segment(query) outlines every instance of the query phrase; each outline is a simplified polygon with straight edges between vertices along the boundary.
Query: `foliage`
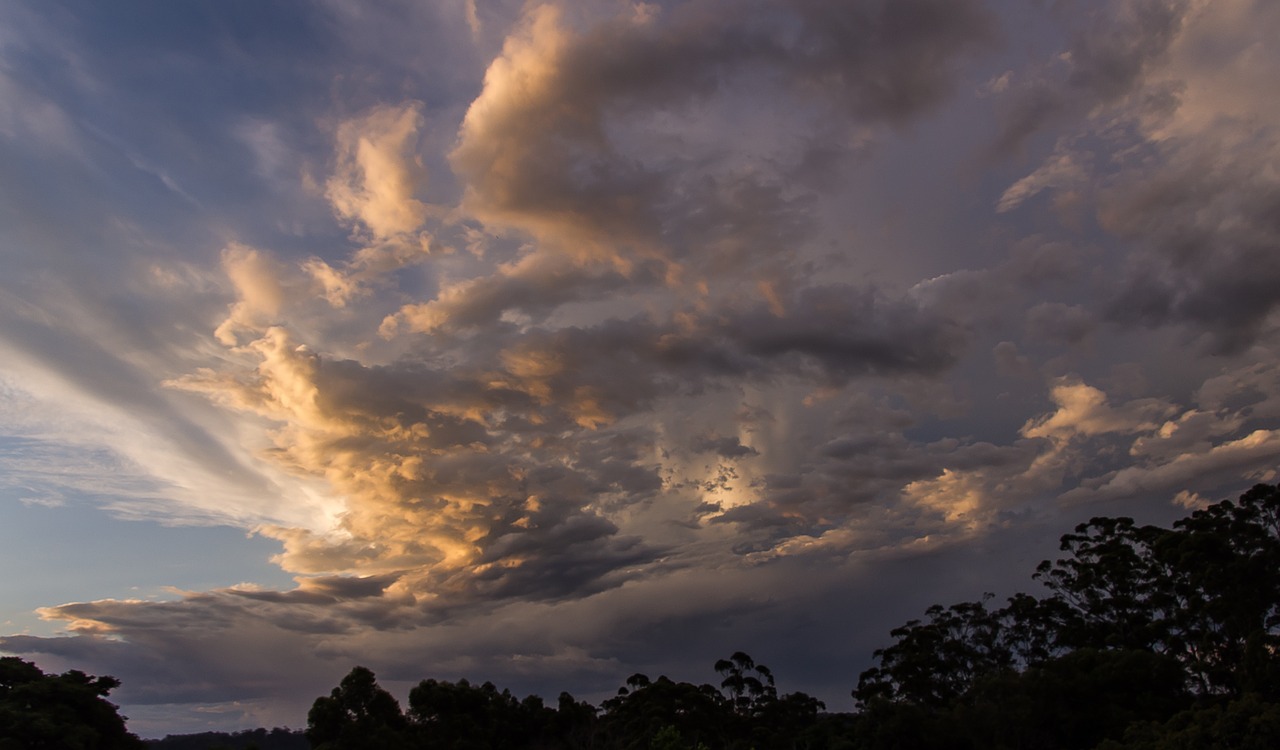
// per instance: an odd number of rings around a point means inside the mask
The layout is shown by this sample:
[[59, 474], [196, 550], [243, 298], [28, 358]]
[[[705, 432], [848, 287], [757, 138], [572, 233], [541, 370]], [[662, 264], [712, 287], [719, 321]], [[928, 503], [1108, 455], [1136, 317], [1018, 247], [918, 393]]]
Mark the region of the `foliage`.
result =
[[409, 717], [417, 742], [414, 747], [465, 750], [538, 745], [554, 721], [555, 711], [546, 708], [538, 696], [530, 696], [520, 701], [507, 690], [500, 691], [489, 681], [477, 687], [464, 680], [454, 683], [427, 679], [411, 690]]
[[802, 693], [778, 696], [771, 671], [741, 651], [715, 665], [723, 678], [722, 689], [635, 674], [599, 710], [562, 692], [554, 709], [535, 696], [520, 699], [488, 682], [476, 687], [464, 679], [456, 683], [427, 679], [410, 691], [408, 712], [402, 714], [394, 699], [377, 685], [372, 671], [356, 667], [329, 696], [317, 699], [310, 713], [307, 735], [315, 748], [363, 748], [373, 736], [382, 748], [465, 749], [578, 748], [729, 750], [752, 748], [816, 748], [829, 746], [818, 727], [822, 702]]
[[1181, 683], [1180, 665], [1171, 658], [1146, 651], [1081, 649], [1029, 668], [1020, 673], [1008, 672], [982, 680], [951, 710], [961, 734], [973, 739], [975, 747], [1010, 748], [1033, 746], [1045, 750], [1093, 747], [1106, 737], [1119, 737], [1134, 722], [1163, 719], [1189, 704]]
[[652, 681], [645, 675], [637, 674], [627, 679], [627, 686], [619, 689], [618, 695], [602, 704], [601, 728], [611, 747], [645, 750], [661, 733], [676, 734], [691, 745], [704, 744], [714, 748], [724, 747], [734, 731], [735, 718], [726, 697], [709, 684], [695, 685], [685, 682], [676, 682], [663, 675]]
[[258, 728], [230, 733], [224, 732], [206, 732], [176, 735], [168, 735], [162, 739], [144, 740], [149, 750], [306, 750], [311, 746], [304, 733], [283, 728]]
[[307, 737], [316, 750], [375, 750], [408, 747], [405, 731], [407, 723], [395, 698], [377, 685], [374, 673], [366, 668], [357, 666], [353, 669], [327, 697], [320, 697], [314, 703], [308, 715]]
[[734, 653], [730, 658], [717, 661], [714, 666], [715, 671], [722, 675], [721, 689], [727, 691], [730, 702], [734, 710], [741, 715], [748, 716], [757, 714], [762, 708], [775, 700], [777, 696], [772, 672], [765, 665], [757, 665], [751, 657], [740, 651]]
[[1214, 702], [1178, 713], [1163, 723], [1138, 724], [1130, 728], [1123, 742], [1109, 741], [1099, 745], [1099, 750], [1270, 750], [1280, 746], [1280, 705], [1264, 700], [1256, 694], [1249, 694], [1235, 700]]
[[46, 674], [32, 663], [13, 657], [0, 657], [0, 750], [14, 750], [30, 748], [56, 748], [68, 750], [131, 750], [145, 747], [141, 740], [127, 731], [124, 718], [119, 715], [117, 707], [106, 700], [109, 692], [120, 685], [119, 681], [109, 676], [96, 677], [74, 670], [58, 675]]
[[[1258, 484], [1236, 502], [1226, 501], [1196, 512], [1167, 528], [1139, 526], [1130, 518], [1093, 518], [1061, 538], [1062, 558], [1041, 563], [1035, 574], [1051, 594], [1041, 599], [1020, 593], [999, 610], [988, 607], [990, 599], [928, 608], [926, 617], [890, 631], [895, 643], [874, 653], [878, 664], [863, 673], [853, 694], [860, 709], [856, 741], [859, 747], [1089, 748], [1119, 741], [1136, 727], [1163, 727], [1133, 747], [1163, 747], [1175, 737], [1208, 737], [1194, 733], [1219, 724], [1248, 707], [1256, 714], [1251, 737], [1266, 736], [1280, 688], [1280, 489]], [[1220, 701], [1248, 695], [1251, 702], [1224, 704]], [[1182, 724], [1163, 724], [1177, 714]]]
[[1236, 502], [1225, 501], [1193, 513], [1167, 529], [1150, 526], [1136, 527], [1131, 519], [1095, 518], [1063, 537], [1062, 547], [1071, 557], [1041, 564], [1036, 574], [1072, 612], [1060, 638], [1074, 647], [1145, 649], [1173, 656], [1184, 665], [1189, 688], [1197, 694], [1237, 694], [1273, 683], [1280, 609], [1280, 488], [1258, 484]]

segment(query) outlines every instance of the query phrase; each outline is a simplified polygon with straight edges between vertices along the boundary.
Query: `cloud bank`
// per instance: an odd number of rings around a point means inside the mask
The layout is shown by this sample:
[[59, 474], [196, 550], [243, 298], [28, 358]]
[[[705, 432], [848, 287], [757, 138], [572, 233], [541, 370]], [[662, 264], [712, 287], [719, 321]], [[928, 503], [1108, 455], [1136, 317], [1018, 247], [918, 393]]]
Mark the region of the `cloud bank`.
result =
[[[4, 177], [13, 222], [3, 235], [3, 382], [5, 492], [29, 500], [81, 497], [126, 517], [230, 525], [279, 544], [269, 563], [296, 577], [292, 589], [249, 583], [50, 605], [40, 612], [64, 634], [0, 636], [0, 649], [122, 677], [121, 700], [153, 728], [289, 723], [357, 661], [389, 680], [488, 678], [527, 690], [605, 693], [636, 669], [677, 670], [747, 647], [836, 708], [885, 631], [926, 604], [1019, 585], [1056, 535], [1087, 515], [1133, 513], [1164, 521], [1196, 501], [1272, 479], [1280, 452], [1275, 253], [1279, 110], [1256, 92], [1280, 70], [1272, 44], [1280, 16], [1261, 0], [1077, 2], [1044, 7], [974, 0], [686, 2], [456, 5], [452, 10], [315, 8], [289, 37], [282, 19], [260, 18], [274, 45], [228, 26], [200, 33], [177, 10], [156, 34], [189, 42], [169, 50], [174, 79], [150, 79], [110, 53], [130, 43], [123, 31], [10, 10], [15, 26], [72, 52], [43, 89], [22, 39], [0, 37], [7, 86], [30, 106], [0, 109], [2, 157], [86, 197], [76, 208]], [[217, 67], [227, 87], [178, 112], [169, 87]], [[437, 55], [417, 51], [406, 28], [430, 29]]]

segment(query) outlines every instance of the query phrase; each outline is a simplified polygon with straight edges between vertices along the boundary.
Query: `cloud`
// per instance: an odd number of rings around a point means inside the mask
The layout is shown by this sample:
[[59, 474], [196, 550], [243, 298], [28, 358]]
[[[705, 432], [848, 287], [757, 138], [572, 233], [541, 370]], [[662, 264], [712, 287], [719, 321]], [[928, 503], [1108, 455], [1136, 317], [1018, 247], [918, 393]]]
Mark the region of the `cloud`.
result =
[[[134, 66], [111, 19], [77, 25], [13, 52], [14, 25], [0, 23], [0, 84], [34, 108], [0, 112], [0, 206], [1, 492], [74, 512], [83, 496], [132, 519], [232, 524], [277, 546], [266, 574], [297, 576], [291, 586], [234, 585], [175, 569], [175, 588], [152, 599], [81, 601], [45, 608], [47, 638], [6, 636], [0, 648], [125, 678], [122, 699], [151, 717], [207, 709], [258, 723], [293, 723], [356, 662], [403, 688], [421, 677], [489, 679], [527, 691], [574, 689], [604, 698], [627, 672], [681, 669], [727, 646], [786, 656], [839, 701], [886, 632], [927, 604], [1024, 586], [1027, 571], [1009, 563], [1053, 554], [1055, 536], [1092, 514], [1125, 514], [1155, 522], [1274, 474], [1280, 393], [1275, 342], [1277, 104], [1255, 94], [1275, 78], [1278, 11], [1261, 0], [987, 3], [965, 0], [811, 0], [503, 3], [322, 3], [289, 20], [226, 7], [214, 23], [162, 25], [165, 77]], [[41, 123], [76, 136], [78, 151], [38, 144]], [[199, 198], [200, 209], [174, 195], [157, 174]]]
[[363, 117], [345, 122], [337, 130], [337, 163], [334, 176], [327, 181], [325, 193], [339, 219], [361, 222], [374, 239], [385, 239], [419, 229], [427, 217], [427, 206], [415, 197], [425, 176], [421, 162], [414, 153], [417, 135], [423, 120], [419, 105], [411, 103], [396, 107], [378, 107]]
[[[1044, 63], [1038, 75], [1024, 76], [1015, 87], [1006, 89], [1003, 120], [995, 145], [997, 154], [1021, 150], [1028, 139], [1041, 130], [1139, 95], [1143, 85], [1152, 75], [1152, 69], [1165, 61], [1194, 3], [1190, 0], [1124, 0], [1120, 2], [1095, 3], [1085, 0], [1075, 5], [1067, 46]], [[1008, 210], [1049, 181], [1074, 177], [1069, 156], [1056, 152], [1052, 161], [1005, 193], [1000, 204], [1002, 210]]]
[[1022, 436], [1033, 438], [1049, 438], [1056, 441], [1067, 441], [1077, 436], [1089, 437], [1111, 433], [1132, 433], [1152, 430], [1159, 426], [1159, 419], [1170, 415], [1174, 407], [1156, 399], [1144, 399], [1128, 402], [1117, 408], [1108, 404], [1104, 393], [1096, 388], [1069, 378], [1062, 378], [1051, 388], [1051, 395], [1058, 408], [1052, 415], [1041, 419], [1028, 421], [1021, 431]]
[[1118, 497], [1132, 496], [1140, 493], [1174, 495], [1179, 487], [1184, 487], [1193, 482], [1202, 485], [1227, 477], [1254, 476], [1263, 481], [1273, 476], [1272, 470], [1280, 453], [1280, 434], [1267, 430], [1258, 430], [1241, 438], [1220, 443], [1204, 450], [1181, 454], [1172, 460], [1151, 467], [1134, 466], [1119, 470], [1065, 493], [1062, 500], [1069, 502], [1097, 502]]
[[[1114, 322], [1150, 326], [1181, 325], [1213, 353], [1236, 353], [1248, 348], [1274, 323], [1275, 297], [1267, 292], [1280, 277], [1274, 257], [1264, 250], [1276, 242], [1272, 213], [1276, 188], [1273, 164], [1280, 149], [1272, 104], [1250, 93], [1249, 83], [1280, 72], [1280, 61], [1263, 42], [1280, 29], [1278, 15], [1250, 0], [1216, 3], [1164, 0], [1134, 0], [1082, 15], [1083, 25], [1043, 79], [1008, 94], [1011, 108], [1000, 143], [1010, 149], [1050, 123], [1068, 123], [1084, 114], [1079, 123], [1059, 132], [1053, 154], [1031, 173], [1007, 188], [996, 205], [1000, 213], [1012, 210], [1041, 191], [1055, 191], [1057, 200], [1094, 203], [1100, 224], [1130, 247], [1110, 286], [1105, 316]], [[1117, 154], [1110, 165], [1095, 164], [1098, 151]]]
[[430, 333], [439, 330], [472, 330], [497, 323], [506, 313], [517, 313], [539, 323], [563, 305], [579, 300], [592, 300], [637, 286], [654, 285], [662, 282], [662, 269], [651, 263], [620, 270], [614, 265], [576, 262], [562, 256], [543, 253], [532, 253], [515, 262], [499, 265], [492, 274], [445, 285], [430, 302], [408, 304], [384, 321], [380, 331], [389, 336], [401, 329], [421, 333]]
[[1091, 312], [1082, 306], [1059, 303], [1040, 303], [1027, 311], [1027, 327], [1030, 336], [1043, 341], [1054, 341], [1072, 344], [1080, 343], [1093, 334], [1098, 324]]
[[214, 333], [221, 343], [235, 345], [237, 329], [258, 330], [270, 325], [280, 314], [285, 301], [286, 292], [281, 279], [283, 269], [258, 250], [234, 242], [223, 251], [223, 265], [228, 276], [235, 288], [238, 300], [232, 307], [228, 318]]
[[[559, 242], [576, 253], [645, 255], [655, 252], [676, 219], [667, 197], [697, 190], [700, 171], [687, 159], [663, 160], [660, 153], [633, 151], [623, 135], [651, 111], [679, 114], [712, 99], [730, 96], [743, 77], [776, 84], [779, 94], [800, 96], [802, 107], [830, 107], [863, 121], [900, 123], [929, 108], [948, 92], [952, 61], [991, 40], [991, 23], [977, 2], [851, 2], [840, 6], [800, 1], [745, 7], [710, 1], [689, 3], [667, 11], [591, 23], [580, 32], [553, 3], [535, 6], [486, 72], [484, 89], [468, 111], [450, 161], [468, 185], [464, 206], [486, 222], [517, 227]], [[668, 155], [682, 152], [677, 142], [665, 144]]]
[[[479, 408], [516, 410], [534, 405], [520, 399], [503, 404], [505, 389], [487, 389], [466, 379], [468, 371], [432, 373], [418, 368], [369, 368], [347, 360], [330, 363], [295, 343], [283, 328], [271, 328], [244, 348], [259, 360], [255, 371], [238, 376], [207, 374], [174, 382], [180, 387], [206, 392], [229, 407], [261, 416], [281, 425], [267, 458], [281, 467], [323, 480], [344, 509], [336, 528], [309, 530], [264, 527], [263, 532], [286, 543], [278, 562], [287, 569], [303, 572], [404, 573], [402, 583], [423, 594], [433, 589], [454, 590], [469, 598], [498, 587], [503, 580], [541, 572], [529, 580], [549, 587], [509, 587], [513, 595], [541, 596], [569, 585], [553, 575], [565, 555], [576, 561], [564, 570], [592, 579], [654, 555], [644, 545], [617, 535], [618, 528], [591, 510], [597, 493], [621, 492], [633, 502], [649, 481], [643, 471], [633, 476], [613, 471], [625, 458], [616, 449], [593, 464], [580, 452], [576, 467], [569, 468], [569, 452], [543, 451], [537, 463], [516, 441], [523, 433], [542, 434], [535, 424], [512, 417], [507, 423], [492, 421]], [[573, 386], [578, 405], [555, 407], [564, 420], [584, 421], [588, 386]], [[568, 444], [584, 452], [594, 438], [578, 435]], [[587, 585], [586, 579], [574, 578], [574, 586]], [[562, 431], [565, 421], [551, 423]]]
[[696, 436], [691, 446], [692, 450], [699, 453], [710, 452], [722, 457], [731, 459], [759, 455], [758, 451], [751, 447], [743, 444], [739, 436], [720, 436], [714, 433]]
[[1234, 412], [1245, 418], [1261, 423], [1280, 415], [1280, 381], [1272, 352], [1259, 348], [1257, 355], [1258, 361], [1247, 362], [1232, 368], [1228, 368], [1203, 382], [1196, 391], [1196, 401], [1201, 408], [1215, 412], [1222, 411]]
[[80, 150], [78, 130], [66, 112], [56, 104], [27, 89], [8, 75], [0, 72], [0, 122], [0, 135], [13, 140], [22, 139], [26, 141], [38, 143], [47, 148], [75, 153]]
[[[1138, 398], [1113, 404], [1105, 392], [1068, 375], [1051, 381], [1050, 396], [1057, 410], [1028, 420], [1019, 431], [1021, 439], [1004, 446], [977, 444], [953, 447], [937, 455], [936, 474], [925, 473], [902, 488], [905, 500], [941, 514], [958, 531], [982, 532], [1026, 513], [1040, 514], [1054, 503], [1070, 505], [1087, 501], [1120, 501], [1138, 498], [1173, 498], [1181, 481], [1208, 488], [1242, 470], [1255, 477], [1272, 455], [1271, 436], [1264, 430], [1236, 439], [1243, 422], [1240, 413], [1224, 409], [1217, 413], [1186, 409], [1166, 399]], [[974, 458], [967, 463], [960, 459], [967, 454]]]
[[1279, 151], [1276, 131], [1260, 131], [1228, 150], [1209, 135], [1193, 142], [1162, 145], [1167, 151], [1162, 167], [1155, 171], [1137, 170], [1125, 176], [1120, 187], [1106, 196], [1103, 207], [1105, 224], [1121, 236], [1133, 239], [1141, 248], [1130, 257], [1107, 312], [1114, 321], [1152, 326], [1182, 323], [1194, 334], [1204, 334], [1208, 348], [1221, 354], [1243, 351], [1274, 325], [1270, 320], [1278, 304], [1270, 291], [1280, 279], [1280, 266], [1268, 250], [1278, 239], [1272, 211], [1278, 186], [1273, 170], [1268, 166]]
[[996, 207], [998, 212], [1002, 213], [1013, 210], [1030, 198], [1046, 189], [1051, 188], [1059, 190], [1079, 185], [1085, 182], [1085, 170], [1075, 161], [1080, 157], [1067, 153], [1063, 153], [1043, 164], [1030, 174], [1014, 183], [1002, 194]]

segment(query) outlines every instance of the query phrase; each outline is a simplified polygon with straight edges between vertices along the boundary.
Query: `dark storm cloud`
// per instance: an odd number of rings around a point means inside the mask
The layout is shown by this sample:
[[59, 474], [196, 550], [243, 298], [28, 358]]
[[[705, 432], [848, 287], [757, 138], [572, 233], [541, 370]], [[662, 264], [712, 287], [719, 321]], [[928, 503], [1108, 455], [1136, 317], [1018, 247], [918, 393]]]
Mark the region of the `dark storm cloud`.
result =
[[709, 452], [714, 453], [723, 458], [741, 458], [747, 456], [759, 455], [758, 451], [749, 446], [743, 444], [738, 436], [721, 436], [713, 434], [695, 436], [690, 446], [693, 451], [699, 453]]
[[[1091, 205], [1102, 228], [1119, 239], [1116, 267], [1105, 283], [1094, 284], [1103, 302], [1095, 309], [1040, 306], [1029, 313], [1030, 332], [1071, 340], [1084, 337], [1091, 318], [1148, 327], [1179, 326], [1209, 352], [1222, 355], [1242, 352], [1262, 339], [1277, 304], [1272, 290], [1280, 276], [1273, 248], [1280, 234], [1275, 218], [1280, 192], [1273, 168], [1280, 145], [1272, 106], [1250, 90], [1280, 67], [1264, 43], [1280, 24], [1275, 13], [1258, 3], [1197, 4], [1167, 0], [1134, 0], [1091, 11], [1063, 54], [1062, 87], [1026, 91], [1010, 95], [1015, 107], [1049, 97], [1054, 108], [1080, 122], [1073, 126], [1064, 118], [1053, 158], [1005, 192], [1000, 211], [1043, 189], [1055, 190], [1055, 202]], [[1012, 124], [1005, 136], [1018, 142], [1038, 126]]]
[[1211, 143], [1189, 144], [1169, 153], [1162, 168], [1138, 171], [1122, 178], [1122, 184], [1104, 198], [1103, 215], [1108, 227], [1138, 246], [1112, 299], [1107, 315], [1116, 320], [1147, 325], [1186, 324], [1191, 331], [1207, 333], [1209, 349], [1219, 353], [1238, 352], [1255, 342], [1268, 319], [1280, 304], [1280, 254], [1280, 183], [1272, 166], [1280, 144], [1280, 134], [1271, 129], [1247, 135], [1229, 151]]
[[821, 286], [802, 290], [788, 307], [786, 314], [779, 316], [760, 307], [730, 321], [723, 331], [743, 355], [764, 360], [794, 361], [802, 368], [814, 362], [835, 381], [866, 374], [936, 374], [952, 364], [966, 342], [965, 331], [946, 319], [931, 314], [908, 302], [883, 299], [873, 291], [844, 286]]
[[528, 558], [520, 565], [487, 567], [467, 576], [469, 593], [499, 600], [511, 597], [551, 600], [567, 597], [578, 598], [620, 585], [627, 580], [639, 577], [641, 567], [645, 567], [644, 576], [655, 575], [651, 565], [664, 551], [644, 543], [638, 536], [617, 536], [618, 527], [602, 517], [578, 514], [544, 531], [535, 526], [528, 530], [511, 530], [497, 538], [477, 561], [480, 566], [506, 559]]
[[1066, 50], [1055, 59], [1045, 62], [1046, 68], [1014, 90], [1005, 106], [1002, 128], [996, 141], [996, 153], [1004, 154], [1021, 149], [1025, 141], [1043, 128], [1086, 113], [1096, 107], [1111, 104], [1138, 90], [1149, 67], [1162, 59], [1179, 30], [1191, 6], [1188, 0], [1128, 0], [1098, 3], [1093, 0], [1078, 0], [1062, 4], [1060, 11], [1071, 16], [1075, 24]]
[[1085, 339], [1092, 333], [1098, 324], [1092, 312], [1082, 307], [1060, 303], [1041, 303], [1028, 310], [1026, 326], [1029, 335], [1040, 340], [1075, 344]]
[[[782, 302], [786, 308], [779, 315], [762, 302], [739, 311], [725, 310], [713, 317], [683, 316], [670, 323], [641, 318], [607, 322], [594, 327], [525, 332], [506, 367], [515, 378], [510, 385], [531, 394], [543, 392], [556, 408], [582, 406], [582, 394], [592, 397], [609, 421], [649, 408], [655, 398], [751, 381], [793, 377], [820, 383], [842, 384], [861, 377], [896, 375], [937, 375], [953, 363], [968, 341], [964, 328], [904, 300], [888, 299], [872, 290], [850, 286], [829, 286], [804, 289]], [[540, 371], [517, 366], [528, 358], [542, 363]]]

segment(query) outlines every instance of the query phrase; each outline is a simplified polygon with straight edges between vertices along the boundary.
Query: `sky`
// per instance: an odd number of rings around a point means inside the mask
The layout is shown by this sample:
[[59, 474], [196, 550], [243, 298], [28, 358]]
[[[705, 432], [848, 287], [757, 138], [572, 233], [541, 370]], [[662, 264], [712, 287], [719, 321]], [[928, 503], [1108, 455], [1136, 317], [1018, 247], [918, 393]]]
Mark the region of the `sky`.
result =
[[772, 668], [782, 691], [806, 690], [838, 712], [890, 629], [939, 604], [1036, 590], [1029, 574], [1074, 524], [1104, 514], [1163, 524], [1276, 476], [1280, 438], [1280, 4], [1266, 0], [493, 0], [162, 3], [0, 0], [0, 569], [0, 652], [123, 680], [114, 697], [139, 735], [305, 724], [307, 707], [359, 663], [400, 696], [421, 678], [488, 680], [517, 693], [605, 698], [635, 672], [714, 682], [713, 662], [741, 649]]

